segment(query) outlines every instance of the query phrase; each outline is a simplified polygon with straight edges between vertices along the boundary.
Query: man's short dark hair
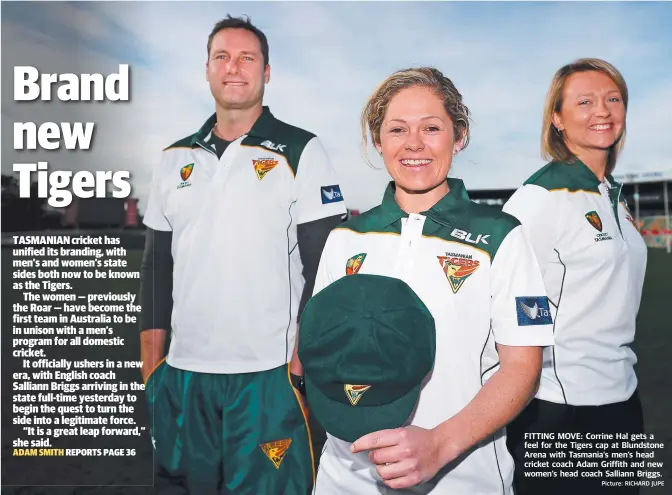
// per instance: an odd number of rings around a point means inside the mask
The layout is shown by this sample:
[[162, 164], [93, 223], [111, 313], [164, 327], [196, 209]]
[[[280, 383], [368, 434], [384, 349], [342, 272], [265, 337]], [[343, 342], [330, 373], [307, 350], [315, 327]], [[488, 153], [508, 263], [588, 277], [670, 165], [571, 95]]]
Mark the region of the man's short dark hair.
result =
[[242, 17], [233, 17], [229, 14], [226, 18], [220, 21], [215, 25], [208, 38], [207, 51], [209, 57], [213, 38], [219, 32], [225, 29], [244, 29], [254, 34], [258, 39], [260, 43], [265, 65], [269, 64], [269, 47], [267, 39], [264, 33], [258, 28], [252, 24], [250, 19], [248, 16]]

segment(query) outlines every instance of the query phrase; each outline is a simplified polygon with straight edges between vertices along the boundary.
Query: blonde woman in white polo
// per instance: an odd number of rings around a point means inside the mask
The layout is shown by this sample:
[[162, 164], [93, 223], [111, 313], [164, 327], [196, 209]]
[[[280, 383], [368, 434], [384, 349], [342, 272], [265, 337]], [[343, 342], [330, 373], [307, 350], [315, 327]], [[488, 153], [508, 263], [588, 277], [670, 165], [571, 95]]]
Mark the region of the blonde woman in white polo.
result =
[[[620, 472], [591, 476], [598, 469], [578, 466], [564, 471], [578, 472], [578, 477], [533, 478], [525, 475], [525, 433], [579, 432], [587, 440], [588, 434], [611, 434], [609, 443], [623, 441], [616, 434], [629, 435], [643, 432], [643, 421], [634, 366], [637, 360], [632, 348], [647, 259], [646, 245], [634, 224], [619, 183], [611, 176], [625, 139], [628, 92], [624, 78], [612, 64], [596, 59], [580, 59], [559, 69], [552, 81], [545, 105], [542, 133], [542, 149], [549, 163], [530, 177], [505, 205], [504, 210], [520, 220], [532, 243], [541, 268], [553, 315], [555, 346], [545, 350], [540, 386], [536, 398], [507, 429], [508, 445], [516, 460], [516, 485], [518, 494], [637, 493], [639, 488], [622, 486], [617, 492], [606, 481], [626, 482], [636, 480], [636, 469], [621, 467]], [[623, 448], [607, 451], [623, 453], [622, 460], [635, 460], [633, 449]], [[604, 460], [604, 449], [594, 449], [593, 462]]]

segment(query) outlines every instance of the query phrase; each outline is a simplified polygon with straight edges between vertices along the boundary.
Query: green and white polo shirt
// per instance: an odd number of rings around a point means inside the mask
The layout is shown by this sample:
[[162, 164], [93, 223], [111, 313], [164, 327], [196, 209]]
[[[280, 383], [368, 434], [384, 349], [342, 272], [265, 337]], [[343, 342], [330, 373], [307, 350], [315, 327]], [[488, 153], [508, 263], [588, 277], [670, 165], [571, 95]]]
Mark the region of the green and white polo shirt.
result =
[[578, 161], [573, 164], [551, 162], [536, 173], [505, 203], [504, 210], [520, 220], [536, 252], [551, 305], [554, 324], [555, 347], [546, 349], [538, 398], [552, 402], [576, 405], [600, 405], [628, 400], [636, 388], [637, 380], [633, 367], [636, 357], [630, 346], [635, 336], [635, 321], [640, 302], [647, 257], [646, 245], [636, 227], [621, 192], [621, 186], [610, 175], [602, 183], [584, 163]]
[[173, 232], [172, 251], [174, 263], [173, 286], [172, 339], [167, 361], [172, 366], [188, 370], [211, 373], [242, 373], [271, 369], [289, 361], [294, 347], [297, 311], [304, 283], [297, 241], [297, 225], [347, 212], [334, 170], [318, 137], [306, 131], [279, 121], [265, 107], [249, 133], [232, 142], [220, 158], [208, 147], [216, 115], [211, 116], [198, 132], [165, 149], [160, 164], [156, 167], [144, 222], [151, 229]]
[[[541, 275], [536, 260], [517, 219], [496, 209], [471, 202], [460, 179], [448, 179], [450, 192], [428, 211], [418, 214], [406, 214], [397, 206], [394, 183], [388, 185], [382, 204], [334, 229], [327, 240], [318, 271], [314, 293], [342, 277], [365, 273], [396, 277], [405, 281], [425, 303], [435, 319], [437, 336], [435, 366], [422, 391], [415, 411], [409, 423], [425, 428], [433, 428], [456, 414], [470, 402], [498, 366], [495, 343], [511, 346], [547, 346], [553, 343], [551, 318]], [[438, 477], [436, 486], [426, 486], [417, 493], [511, 493], [513, 466], [502, 431], [476, 449], [462, 462]], [[380, 479], [366, 453], [350, 454], [348, 443], [329, 435], [325, 451], [321, 459], [316, 494], [327, 495], [346, 493], [368, 495], [384, 488], [382, 484], [375, 488]]]

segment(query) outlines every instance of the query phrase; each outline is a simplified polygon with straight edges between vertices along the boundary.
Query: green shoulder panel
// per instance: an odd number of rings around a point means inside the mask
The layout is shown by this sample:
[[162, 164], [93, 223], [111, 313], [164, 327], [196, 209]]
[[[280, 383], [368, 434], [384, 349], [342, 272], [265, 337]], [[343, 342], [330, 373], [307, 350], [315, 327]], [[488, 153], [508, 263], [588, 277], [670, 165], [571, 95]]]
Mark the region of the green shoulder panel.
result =
[[556, 165], [554, 162], [550, 162], [543, 167], [538, 170], [527, 179], [523, 184], [524, 185], [532, 184], [539, 185], [541, 187], [545, 187], [543, 184], [548, 181], [548, 177], [553, 178], [553, 166]]
[[249, 135], [241, 141], [241, 146], [256, 147], [262, 148], [284, 156], [287, 160], [289, 165], [295, 176], [297, 172], [300, 158], [306, 146], [316, 135], [305, 130], [281, 121], [277, 119], [273, 119], [273, 123], [263, 136], [253, 133]]
[[551, 162], [540, 169], [524, 182], [524, 185], [535, 185], [546, 189], [550, 191], [555, 190], [566, 190], [570, 192], [583, 191], [598, 192], [599, 180], [580, 160], [573, 163]]
[[493, 207], [476, 203], [470, 202], [459, 217], [448, 222], [432, 218], [433, 222], [425, 227], [424, 235], [438, 237], [447, 241], [456, 242], [484, 251], [493, 259], [502, 243], [508, 234], [521, 223], [513, 216]]
[[191, 148], [195, 134], [191, 134], [193, 135], [188, 136], [177, 141], [164, 149], [163, 151], [166, 151], [175, 148]]
[[[435, 237], [446, 241], [457, 242], [484, 251], [493, 259], [502, 242], [511, 231], [521, 224], [514, 216], [492, 207], [468, 201], [458, 218], [449, 220], [428, 214], [423, 231], [424, 237]], [[388, 217], [380, 205], [341, 224], [337, 229], [350, 231], [362, 234], [375, 233], [401, 234], [401, 223], [398, 219], [391, 223], [387, 221]]]
[[339, 225], [336, 229], [347, 230], [362, 234], [373, 233], [387, 233], [400, 234], [401, 222], [395, 221], [387, 225], [383, 218], [384, 217], [383, 208], [379, 205], [357, 216], [351, 218], [345, 222]]

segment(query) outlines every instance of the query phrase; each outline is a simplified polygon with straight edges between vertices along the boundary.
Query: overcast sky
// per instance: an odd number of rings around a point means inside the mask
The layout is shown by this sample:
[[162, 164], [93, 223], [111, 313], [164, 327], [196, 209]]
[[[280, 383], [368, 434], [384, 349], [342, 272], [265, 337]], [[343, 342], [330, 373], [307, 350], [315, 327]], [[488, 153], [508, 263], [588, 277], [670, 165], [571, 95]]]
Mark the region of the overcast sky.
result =
[[[320, 135], [336, 168], [348, 207], [366, 210], [379, 202], [388, 177], [376, 155], [370, 154], [375, 170], [364, 161], [358, 119], [365, 100], [379, 82], [395, 70], [418, 65], [435, 65], [456, 83], [473, 115], [472, 142], [456, 159], [451, 175], [463, 178], [469, 189], [515, 188], [544, 163], [538, 150], [543, 99], [553, 74], [562, 65], [580, 57], [601, 57], [616, 65], [626, 78], [630, 91], [627, 145], [616, 171], [620, 173], [672, 169], [672, 141], [668, 127], [672, 97], [672, 3], [492, 2], [364, 2], [119, 2], [31, 3], [2, 4], [2, 68], [7, 82], [13, 65], [34, 65], [43, 72], [114, 72], [120, 62], [132, 65], [131, 103], [13, 103], [11, 83], [2, 86], [2, 173], [11, 172], [13, 162], [48, 160], [52, 169], [131, 170], [134, 193], [144, 211], [151, 172], [163, 147], [196, 131], [215, 109], [204, 75], [207, 37], [214, 23], [227, 14], [247, 14], [267, 34], [270, 44], [271, 81], [267, 88], [265, 102], [277, 117]], [[89, 121], [97, 123], [92, 152], [12, 152], [12, 123], [24, 121]]]

